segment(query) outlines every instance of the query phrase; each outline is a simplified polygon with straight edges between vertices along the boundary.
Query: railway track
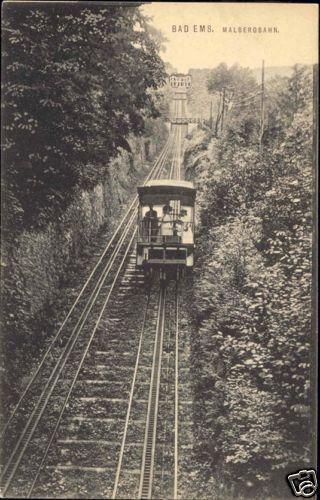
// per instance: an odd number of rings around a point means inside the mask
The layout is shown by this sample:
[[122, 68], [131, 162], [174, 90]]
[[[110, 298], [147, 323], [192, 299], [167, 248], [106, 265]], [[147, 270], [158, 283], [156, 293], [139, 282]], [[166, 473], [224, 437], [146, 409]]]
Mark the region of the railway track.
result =
[[[96, 284], [96, 280], [100, 278], [103, 272], [109, 273], [126, 235], [126, 231], [129, 225], [133, 225], [134, 218], [136, 214], [138, 199], [136, 195], [119, 224], [117, 228], [91, 272], [59, 328], [54, 338], [47, 349], [34, 373], [33, 373], [14, 410], [1, 431], [0, 437], [2, 438], [7, 434], [11, 424], [21, 408], [26, 399], [34, 382], [43, 375], [41, 371], [45, 368], [45, 364], [48, 360], [50, 356], [54, 357], [54, 348], [65, 344], [65, 337], [69, 337], [68, 327], [72, 324], [73, 316], [78, 316], [84, 304], [87, 305], [89, 296], [92, 291], [92, 286]], [[154, 177], [161, 176], [165, 160], [174, 138], [170, 137], [145, 182]]]
[[[86, 345], [90, 342], [91, 337], [88, 333], [88, 318], [95, 315], [100, 317], [99, 308], [103, 310], [106, 306], [106, 302], [101, 305], [101, 296], [106, 295], [108, 302], [116, 285], [120, 272], [127, 258], [134, 239], [137, 204], [137, 197], [135, 197], [113, 236], [93, 269], [50, 345], [20, 398], [17, 405], [2, 431], [2, 436], [4, 455], [6, 462], [2, 469], [1, 482], [3, 496], [6, 494], [17, 473], [22, 460], [43, 416], [52, 395], [60, 389], [62, 373], [67, 370], [76, 345], [80, 343]], [[163, 171], [166, 164], [168, 154], [174, 144], [174, 136], [171, 134], [163, 150], [146, 180], [163, 175]], [[70, 388], [67, 394], [67, 400], [70, 393]], [[94, 324], [94, 332], [98, 325]], [[72, 390], [74, 382], [70, 385]]]
[[151, 498], [154, 463], [154, 459], [156, 443], [159, 396], [162, 357], [165, 320], [166, 287], [161, 284], [159, 302], [159, 308], [156, 332], [154, 352], [148, 406], [142, 463], [139, 491], [139, 498], [146, 499]]
[[[173, 439], [165, 433], [163, 437], [163, 447], [169, 448], [169, 459], [173, 449], [174, 458], [171, 462], [169, 474], [172, 479], [172, 484], [166, 485], [163, 489], [163, 482], [156, 485], [157, 489], [156, 496], [177, 498], [178, 494], [178, 379], [179, 337], [178, 319], [179, 315], [178, 286], [177, 281], [174, 285], [174, 298], [167, 301], [167, 287], [164, 283], [160, 284], [158, 304], [157, 320], [156, 324], [152, 366], [149, 389], [148, 406], [145, 425], [142, 456], [139, 455], [141, 466], [139, 483], [136, 481], [131, 484], [131, 488], [126, 488], [125, 476], [129, 466], [125, 459], [125, 450], [128, 431], [130, 427], [130, 413], [135, 390], [136, 372], [133, 378], [133, 382], [117, 469], [112, 498], [151, 498], [153, 492], [156, 455], [160, 455], [156, 449], [158, 436], [157, 432], [162, 364], [164, 338], [167, 344], [167, 354], [169, 359], [174, 358], [174, 374], [168, 360], [166, 384], [170, 385], [169, 378], [173, 375], [174, 384], [171, 383], [171, 395], [168, 402], [168, 395], [166, 390], [164, 400], [161, 401], [161, 405], [171, 412], [174, 425]], [[169, 178], [180, 179], [182, 134], [180, 127], [175, 127], [173, 133], [175, 138], [176, 146], [173, 152]], [[141, 343], [138, 350], [135, 370], [138, 370], [141, 351]], [[131, 465], [131, 471], [136, 470], [137, 463], [134, 459]], [[168, 412], [164, 417], [165, 422], [168, 416]], [[163, 477], [163, 471], [157, 471]], [[124, 461], [127, 466], [122, 466]], [[160, 464], [159, 456], [157, 457]]]
[[[132, 248], [136, 232], [135, 225], [138, 201], [136, 196], [87, 279], [28, 383], [2, 432], [4, 463], [1, 476], [2, 495], [23, 497], [44, 496], [53, 476], [52, 471], [62, 474], [76, 473], [83, 474], [83, 489], [94, 482], [93, 491], [100, 490], [105, 497], [122, 498], [151, 498], [154, 478], [163, 345], [165, 337], [178, 339], [178, 293], [176, 289], [174, 300], [167, 300], [167, 287], [153, 284], [147, 289], [134, 266], [135, 258]], [[159, 177], [180, 178], [182, 130], [175, 125], [163, 150], [146, 180]], [[174, 409], [174, 463], [171, 471], [173, 480], [169, 495], [177, 499], [178, 453], [178, 344], [176, 339], [175, 344]], [[93, 422], [107, 426], [101, 436], [80, 440], [69, 435], [67, 422]], [[103, 382], [90, 364], [103, 355], [106, 360], [101, 366], [107, 368], [108, 375], [119, 387], [118, 397], [112, 397], [114, 389], [110, 387], [104, 393], [108, 397], [101, 397], [100, 389], [104, 388]], [[131, 330], [132, 319], [120, 312], [136, 300], [138, 314], [131, 335], [128, 339], [121, 337], [123, 344], [119, 344], [119, 331]], [[108, 368], [109, 359], [122, 360], [122, 348], [128, 340], [128, 354], [137, 352], [135, 363], [129, 355], [122, 374], [121, 365]], [[111, 460], [97, 466], [101, 458], [100, 445], [104, 442], [113, 450]], [[81, 442], [80, 464], [73, 465], [74, 447]], [[129, 393], [122, 397], [123, 378], [132, 381]], [[174, 309], [175, 322], [167, 323], [169, 303]], [[87, 445], [96, 461], [87, 463]], [[121, 435], [113, 428], [123, 420], [124, 426]], [[77, 396], [84, 379], [86, 396]], [[62, 449], [70, 459], [65, 464], [59, 454]], [[80, 406], [84, 415], [74, 414], [74, 407]], [[101, 490], [101, 472], [108, 474]], [[93, 401], [93, 414], [84, 406]], [[57, 476], [52, 483], [53, 490], [60, 481]], [[170, 171], [164, 173], [171, 154]], [[140, 307], [144, 302], [145, 308], [142, 316]], [[150, 383], [145, 384], [146, 376], [150, 375]], [[96, 406], [103, 416], [97, 417]], [[102, 331], [106, 324], [107, 336]], [[128, 401], [126, 412], [123, 405]], [[145, 412], [146, 420], [140, 418]]]
[[[168, 417], [168, 408], [173, 420], [177, 402], [175, 398], [177, 391], [178, 378], [172, 376], [172, 370], [166, 370], [168, 364], [177, 355], [172, 347], [178, 337], [178, 287], [176, 282], [168, 283], [156, 281], [149, 291], [148, 305], [139, 343], [124, 427], [112, 494], [112, 498], [152, 498], [156, 488], [156, 497], [174, 498], [178, 472], [172, 459], [169, 464], [170, 484], [163, 485], [160, 480], [163, 465], [160, 459], [159, 452], [165, 445], [167, 456], [172, 455], [174, 448], [174, 441], [171, 437], [167, 440], [168, 435], [163, 433], [159, 437], [159, 407], [162, 416]], [[136, 404], [143, 399], [144, 407], [145, 418], [140, 421], [141, 413], [137, 416], [134, 409]], [[148, 367], [148, 382], [146, 385], [142, 370]], [[169, 401], [165, 386], [170, 385]]]

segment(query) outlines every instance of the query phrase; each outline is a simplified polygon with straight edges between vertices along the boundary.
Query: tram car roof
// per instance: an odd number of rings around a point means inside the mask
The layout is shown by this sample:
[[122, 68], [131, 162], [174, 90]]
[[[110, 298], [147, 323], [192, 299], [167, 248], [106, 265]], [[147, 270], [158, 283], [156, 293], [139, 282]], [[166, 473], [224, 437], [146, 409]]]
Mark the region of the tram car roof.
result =
[[176, 180], [164, 180], [158, 179], [149, 181], [144, 185], [138, 187], [138, 191], [140, 203], [149, 203], [152, 197], [156, 203], [157, 196], [161, 197], [166, 196], [170, 196], [176, 199], [182, 198], [194, 205], [196, 194], [196, 190], [193, 183], [188, 181]]

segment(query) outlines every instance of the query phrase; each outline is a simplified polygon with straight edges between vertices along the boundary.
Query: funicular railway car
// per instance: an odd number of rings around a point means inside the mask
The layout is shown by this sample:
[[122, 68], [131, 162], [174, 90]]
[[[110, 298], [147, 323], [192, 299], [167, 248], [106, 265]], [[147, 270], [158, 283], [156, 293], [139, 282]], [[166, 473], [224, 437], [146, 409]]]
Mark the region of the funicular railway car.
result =
[[194, 214], [196, 191], [192, 182], [176, 180], [153, 180], [138, 188], [139, 203], [138, 214], [137, 253], [137, 266], [143, 267], [148, 271], [156, 268], [162, 272], [178, 268], [185, 268], [192, 269], [194, 260]]

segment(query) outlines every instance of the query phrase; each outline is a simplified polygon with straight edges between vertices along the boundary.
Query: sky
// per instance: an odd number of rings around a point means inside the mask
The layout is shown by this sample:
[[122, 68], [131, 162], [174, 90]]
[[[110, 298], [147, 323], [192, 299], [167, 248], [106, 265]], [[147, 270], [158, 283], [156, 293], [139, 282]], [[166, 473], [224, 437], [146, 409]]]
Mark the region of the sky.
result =
[[[167, 39], [165, 52], [161, 53], [162, 58], [170, 63], [180, 72], [186, 72], [191, 68], [211, 68], [223, 61], [229, 65], [237, 63], [243, 66], [254, 68], [260, 66], [263, 58], [267, 66], [290, 66], [296, 63], [305, 64], [313, 64], [317, 62], [318, 54], [317, 42], [318, 38], [318, 6], [314, 4], [242, 3], [222, 3], [174, 2], [170, 3], [152, 2], [141, 7], [143, 13], [153, 18], [152, 25], [161, 30]], [[221, 28], [226, 27], [236, 28], [240, 27], [276, 27], [280, 33], [224, 33]], [[213, 27], [214, 31], [200, 32], [199, 24]], [[179, 24], [183, 29], [187, 26], [188, 32], [178, 32]]]

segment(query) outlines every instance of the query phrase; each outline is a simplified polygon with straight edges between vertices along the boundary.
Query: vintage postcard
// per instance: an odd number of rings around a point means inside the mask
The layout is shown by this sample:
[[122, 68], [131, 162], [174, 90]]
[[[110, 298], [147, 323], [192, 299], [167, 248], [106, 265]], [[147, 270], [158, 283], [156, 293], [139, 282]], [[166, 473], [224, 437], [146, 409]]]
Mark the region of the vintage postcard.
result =
[[318, 54], [318, 4], [287, 3], [44, 1], [4, 1], [2, 8], [2, 217], [1, 442], [0, 485], [3, 498], [42, 498], [226, 500], [311, 498], [317, 496], [317, 302]]

